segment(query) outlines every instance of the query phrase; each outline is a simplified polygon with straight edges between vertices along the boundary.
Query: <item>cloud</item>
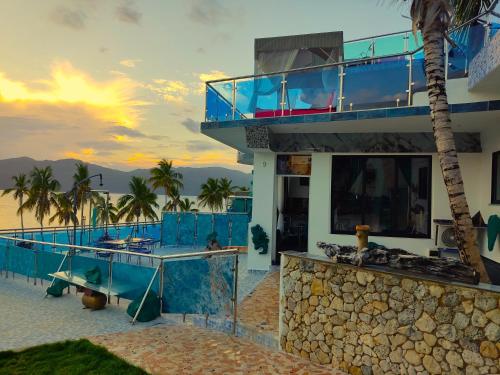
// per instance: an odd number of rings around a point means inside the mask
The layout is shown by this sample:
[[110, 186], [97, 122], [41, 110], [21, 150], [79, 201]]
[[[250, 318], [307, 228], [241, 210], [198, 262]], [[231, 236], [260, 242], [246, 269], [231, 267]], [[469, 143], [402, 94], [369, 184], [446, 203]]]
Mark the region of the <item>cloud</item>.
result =
[[227, 74], [221, 71], [215, 70], [213, 70], [207, 73], [201, 73], [198, 75], [199, 81], [200, 81], [198, 86], [197, 93], [201, 94], [205, 94], [206, 85], [205, 85], [207, 81], [217, 80], [222, 79], [229, 78]]
[[161, 96], [165, 101], [170, 102], [176, 104], [184, 104], [187, 96], [189, 95], [190, 91], [189, 87], [183, 82], [179, 80], [175, 80], [155, 79], [152, 84], [145, 86], [157, 94]]
[[210, 142], [206, 141], [195, 140], [191, 140], [186, 143], [186, 148], [188, 151], [197, 153], [198, 152], [202, 152], [212, 150], [219, 150], [225, 147], [220, 144]]
[[191, 118], [187, 118], [181, 122], [182, 125], [191, 132], [195, 133], [199, 133], [200, 129], [200, 125], [199, 122], [196, 121]]
[[232, 19], [235, 14], [231, 9], [225, 6], [218, 0], [191, 0], [189, 9], [188, 13], [188, 17], [193, 21], [200, 24], [210, 26], [217, 26], [220, 24]]
[[136, 64], [142, 61], [141, 59], [124, 59], [126, 60], [122, 60], [118, 63], [121, 65], [129, 68], [133, 68], [137, 65]]
[[52, 11], [50, 15], [50, 19], [55, 23], [60, 25], [66, 27], [76, 30], [81, 30], [85, 28], [85, 23], [87, 18], [87, 14], [81, 9], [75, 10], [68, 8], [64, 6], [59, 6]]
[[110, 134], [113, 134], [117, 140], [130, 138], [145, 139], [151, 139], [153, 140], [166, 139], [170, 137], [166, 136], [154, 134], [150, 135], [151, 134], [146, 134], [138, 130], [122, 126], [113, 126], [106, 131]]
[[135, 9], [132, 2], [129, 1], [125, 3], [116, 7], [116, 15], [119, 20], [126, 23], [139, 24], [142, 17], [142, 13]]
[[98, 119], [128, 126], [135, 126], [140, 118], [140, 108], [148, 103], [134, 99], [135, 92], [141, 85], [126, 77], [116, 77], [111, 80], [100, 82], [95, 80], [87, 74], [73, 67], [68, 61], [52, 64], [50, 77], [33, 82], [16, 81], [8, 78], [5, 73], [0, 71], [0, 103], [9, 103], [13, 106], [24, 107], [30, 105], [39, 105], [70, 106], [79, 107], [92, 114]]
[[197, 154], [188, 153], [180, 156], [172, 158], [174, 165], [179, 166], [187, 166], [191, 165], [206, 166], [210, 165], [217, 166], [223, 165], [234, 166], [236, 158], [235, 152], [229, 152], [220, 150], [222, 151], [210, 151], [204, 152]]

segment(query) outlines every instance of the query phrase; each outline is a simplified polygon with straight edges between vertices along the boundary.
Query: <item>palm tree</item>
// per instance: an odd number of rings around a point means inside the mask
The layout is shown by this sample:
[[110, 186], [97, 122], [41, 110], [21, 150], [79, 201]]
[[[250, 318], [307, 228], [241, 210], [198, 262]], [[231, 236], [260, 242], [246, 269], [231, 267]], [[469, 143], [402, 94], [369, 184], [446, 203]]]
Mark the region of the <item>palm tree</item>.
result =
[[208, 206], [213, 213], [216, 210], [222, 210], [224, 198], [221, 190], [219, 180], [216, 178], [209, 178], [205, 183], [201, 185], [201, 192], [198, 197], [199, 203], [203, 208]]
[[233, 186], [232, 184], [232, 180], [229, 179], [225, 177], [219, 180], [219, 188], [224, 199], [226, 200], [232, 195], [233, 195], [237, 188], [238, 187]]
[[182, 181], [183, 177], [181, 173], [175, 171], [173, 167], [172, 161], [168, 161], [165, 159], [163, 159], [158, 162], [158, 166], [150, 170], [151, 177], [150, 177], [149, 181], [152, 185], [153, 189], [163, 188], [165, 193], [165, 205], [162, 210], [167, 210], [167, 203], [169, 197], [171, 198], [175, 197], [174, 192], [176, 191], [178, 192], [183, 186]]
[[166, 202], [165, 206], [163, 207], [163, 211], [172, 211], [176, 212], [178, 207], [180, 204], [181, 200], [179, 192], [177, 186], [170, 191], [170, 200]]
[[116, 206], [111, 202], [106, 203], [106, 198], [99, 196], [95, 201], [94, 206], [96, 210], [97, 216], [97, 223], [101, 225], [108, 223], [116, 223], [118, 220], [118, 210]]
[[154, 209], [159, 207], [157, 200], [157, 195], [147, 186], [147, 182], [144, 178], [133, 176], [129, 184], [130, 193], [119, 198], [118, 203], [119, 215], [118, 213], [119, 218], [123, 218], [123, 216], [128, 223], [136, 219], [137, 230], [139, 226], [139, 220], [142, 214], [145, 220], [155, 220], [159, 219]]
[[30, 175], [31, 179], [31, 184], [27, 200], [23, 206], [31, 210], [35, 210], [35, 217], [39, 223], [41, 228], [41, 234], [43, 239], [44, 220], [46, 216], [50, 214], [50, 212], [52, 201], [52, 193], [60, 189], [60, 184], [53, 176], [52, 168], [48, 166], [44, 168], [35, 167]]
[[179, 201], [179, 208], [181, 212], [196, 212], [198, 211], [195, 207], [194, 209], [195, 203], [195, 202], [190, 200], [189, 198], [184, 198], [184, 199]]
[[50, 224], [57, 220], [59, 225], [64, 225], [66, 228], [69, 243], [72, 243], [69, 228], [70, 222], [77, 226], [78, 220], [73, 209], [73, 203], [71, 198], [65, 194], [55, 193], [51, 193], [51, 202], [55, 209], [55, 213], [49, 218], [49, 224]]
[[24, 220], [23, 215], [25, 206], [23, 206], [24, 202], [24, 197], [28, 195], [29, 191], [29, 180], [26, 175], [21, 173], [21, 174], [12, 177], [13, 183], [13, 187], [7, 189], [3, 191], [2, 196], [9, 194], [13, 194], [14, 198], [19, 201], [19, 206], [16, 214], [20, 216], [22, 236], [24, 240]]
[[480, 275], [481, 281], [488, 282], [489, 278], [481, 258], [477, 243], [476, 233], [473, 226], [466, 197], [464, 191], [463, 181], [451, 125], [446, 88], [444, 48], [444, 42], [447, 31], [452, 22], [452, 13], [454, 8], [454, 20], [458, 25], [480, 14], [483, 8], [493, 6], [496, 1], [490, 0], [413, 0], [411, 6], [411, 15], [414, 33], [418, 30], [422, 31], [425, 60], [425, 69], [430, 108], [435, 141], [442, 173], [446, 187], [453, 219], [457, 243], [461, 259], [464, 263], [472, 265]]
[[89, 199], [88, 194], [91, 189], [90, 183], [91, 185], [90, 179], [82, 183], [81, 182], [89, 178], [89, 173], [88, 166], [80, 162], [75, 163], [76, 170], [73, 176], [73, 181], [75, 185], [79, 184], [77, 190], [77, 206], [80, 210], [80, 222], [83, 226], [84, 206], [88, 199]]

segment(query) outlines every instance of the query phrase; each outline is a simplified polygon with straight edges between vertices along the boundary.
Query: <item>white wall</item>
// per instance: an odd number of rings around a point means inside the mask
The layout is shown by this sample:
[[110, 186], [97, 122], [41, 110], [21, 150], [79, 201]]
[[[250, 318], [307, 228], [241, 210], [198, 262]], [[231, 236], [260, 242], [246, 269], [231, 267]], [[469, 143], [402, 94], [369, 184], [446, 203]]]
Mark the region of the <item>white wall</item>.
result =
[[[277, 178], [275, 174], [276, 168], [276, 158], [274, 153], [270, 152], [254, 152], [253, 198], [252, 220], [249, 226], [248, 269], [257, 270], [268, 270], [271, 265], [272, 255], [275, 248], [276, 216], [276, 184]], [[267, 234], [270, 240], [268, 253], [263, 255], [254, 249], [250, 228], [259, 223]]]
[[[322, 255], [322, 251], [317, 248], [316, 243], [320, 241], [335, 243], [343, 245], [356, 245], [356, 240], [353, 235], [331, 234], [331, 166], [332, 154], [324, 153], [317, 153], [312, 155], [312, 171], [310, 184], [309, 223], [309, 233], [308, 244], [309, 252]], [[461, 154], [459, 158], [464, 178], [465, 189], [472, 215], [480, 210], [487, 221], [483, 204], [484, 184], [477, 182], [485, 180], [482, 176], [485, 154]], [[432, 170], [431, 215], [432, 219], [451, 219], [451, 215], [446, 192], [437, 156], [435, 153], [432, 157]], [[398, 247], [424, 255], [428, 255], [428, 249], [434, 248], [434, 240], [435, 226], [432, 224], [431, 239], [421, 239], [375, 236], [371, 236], [370, 240], [389, 247]], [[490, 174], [491, 172], [491, 160], [490, 162]]]

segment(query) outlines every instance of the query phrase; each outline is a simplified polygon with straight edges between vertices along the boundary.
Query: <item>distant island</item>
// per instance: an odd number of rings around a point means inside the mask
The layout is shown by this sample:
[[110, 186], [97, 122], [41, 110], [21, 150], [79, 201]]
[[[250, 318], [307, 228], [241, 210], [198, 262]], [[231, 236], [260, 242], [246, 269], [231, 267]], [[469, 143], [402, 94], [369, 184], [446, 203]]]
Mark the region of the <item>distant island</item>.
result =
[[[51, 166], [53, 170], [54, 176], [61, 184], [62, 190], [66, 191], [71, 189], [73, 181], [72, 177], [75, 171], [75, 165], [79, 160], [74, 159], [48, 160], [39, 161], [28, 157], [15, 158], [0, 160], [0, 190], [11, 187], [12, 183], [11, 177], [22, 173], [28, 174], [35, 167], [42, 167]], [[201, 184], [205, 183], [208, 178], [220, 178], [225, 177], [231, 180], [234, 186], [250, 186], [251, 178], [251, 174], [227, 168], [217, 167], [179, 167], [175, 169], [183, 175], [183, 179], [184, 187], [181, 193], [183, 195], [199, 195]], [[125, 171], [109, 168], [94, 164], [87, 163], [90, 174], [95, 174], [102, 173], [103, 177], [103, 185], [102, 189], [106, 189], [113, 193], [128, 193], [128, 184], [132, 176], [148, 178], [150, 177], [149, 169], [137, 169], [130, 171]], [[157, 191], [158, 194], [163, 194], [163, 191]]]

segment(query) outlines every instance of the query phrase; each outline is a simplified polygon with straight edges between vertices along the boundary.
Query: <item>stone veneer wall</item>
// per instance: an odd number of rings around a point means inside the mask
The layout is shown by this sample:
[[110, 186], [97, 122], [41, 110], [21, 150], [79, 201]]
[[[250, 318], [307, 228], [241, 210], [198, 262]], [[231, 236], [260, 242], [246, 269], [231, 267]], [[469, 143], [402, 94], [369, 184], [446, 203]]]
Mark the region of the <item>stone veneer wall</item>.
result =
[[394, 274], [381, 272], [288, 255], [283, 255], [282, 261], [280, 308], [280, 346], [282, 350], [311, 360], [316, 363], [329, 364], [353, 374], [500, 374], [500, 293], [489, 292], [477, 289], [418, 279], [413, 279]]

